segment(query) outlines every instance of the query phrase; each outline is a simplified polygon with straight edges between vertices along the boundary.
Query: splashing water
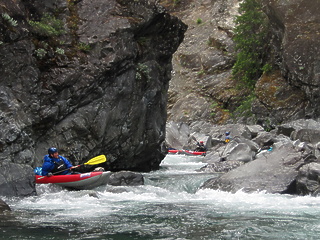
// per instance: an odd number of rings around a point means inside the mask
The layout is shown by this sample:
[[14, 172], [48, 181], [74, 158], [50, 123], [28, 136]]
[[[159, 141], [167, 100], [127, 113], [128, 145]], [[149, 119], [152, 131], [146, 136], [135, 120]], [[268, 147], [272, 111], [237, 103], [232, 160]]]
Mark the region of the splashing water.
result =
[[199, 189], [203, 182], [219, 175], [199, 173], [197, 170], [206, 164], [201, 162], [201, 157], [196, 157], [177, 155], [168, 155], [161, 164], [161, 169], [144, 175], [146, 185], [135, 187], [124, 187], [102, 186], [93, 190], [73, 191], [68, 191], [53, 185], [37, 185], [38, 196], [21, 199], [4, 199], [13, 210], [12, 214], [4, 216], [0, 221], [0, 239], [147, 239], [287, 239], [317, 239], [320, 232], [320, 198], [307, 196], [303, 197], [273, 194], [267, 194], [263, 192], [248, 194], [240, 191], [234, 194], [208, 189], [203, 190]]

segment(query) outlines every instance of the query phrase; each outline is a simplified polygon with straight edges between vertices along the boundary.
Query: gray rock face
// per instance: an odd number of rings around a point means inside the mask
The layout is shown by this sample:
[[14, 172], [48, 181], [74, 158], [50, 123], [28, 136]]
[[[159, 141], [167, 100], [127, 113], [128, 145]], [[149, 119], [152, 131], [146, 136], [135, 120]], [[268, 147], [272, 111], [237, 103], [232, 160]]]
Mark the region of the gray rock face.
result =
[[311, 194], [315, 196], [319, 195], [320, 191], [320, 180], [319, 182], [320, 176], [320, 163], [313, 162], [308, 164], [307, 164], [302, 167], [299, 169], [299, 173], [297, 179], [297, 190], [298, 194], [303, 195], [307, 195]]
[[[72, 161], [77, 163], [99, 154], [107, 154], [110, 169], [134, 169], [145, 170], [156, 169], [164, 156], [159, 147], [164, 138], [166, 115], [166, 94], [171, 68], [171, 55], [182, 40], [186, 26], [177, 19], [167, 14], [162, 8], [151, 1], [128, 2], [124, 1], [80, 1], [74, 8], [63, 1], [47, 1], [43, 2], [33, 1], [27, 4], [17, 1], [8, 1], [6, 6], [0, 6], [0, 13], [6, 12], [14, 18], [18, 18], [18, 26], [12, 27], [2, 20], [0, 40], [4, 43], [0, 48], [1, 58], [0, 71], [2, 75], [0, 93], [1, 118], [0, 143], [1, 159], [34, 166], [41, 164], [42, 157], [49, 146], [56, 146]], [[67, 33], [60, 37], [65, 43], [58, 46], [65, 50], [65, 55], [50, 55], [50, 51], [57, 46], [49, 46], [47, 55], [41, 60], [34, 53], [40, 46], [34, 44], [35, 37], [26, 23], [30, 9], [36, 12], [51, 12], [58, 8], [62, 10], [59, 18], [66, 21], [73, 17], [78, 19], [76, 31], [66, 27]], [[87, 52], [77, 51], [70, 44], [82, 44], [86, 44], [91, 48]], [[50, 43], [49, 39], [44, 39], [41, 44]], [[73, 43], [75, 34], [78, 40]]]
[[294, 140], [299, 140], [303, 142], [306, 142], [314, 144], [320, 142], [319, 132], [320, 126], [319, 122], [315, 120], [309, 119], [306, 120], [300, 119], [277, 126], [277, 130], [276, 128], [278, 134], [283, 134], [290, 137]]
[[[266, 53], [268, 61], [273, 67], [271, 74], [263, 74], [256, 84], [254, 93], [256, 97], [251, 106], [253, 117], [246, 117], [237, 116], [236, 108], [243, 103], [238, 99], [245, 99], [248, 93], [243, 91], [237, 91], [236, 87], [237, 83], [232, 80], [231, 73], [236, 54], [233, 39], [234, 19], [237, 15], [240, 1], [232, 0], [199, 1], [191, 0], [186, 2], [181, 0], [180, 5], [184, 5], [181, 11], [175, 12], [189, 27], [186, 33], [185, 41], [180, 45], [173, 59], [174, 73], [172, 81], [170, 82], [168, 112], [169, 120], [178, 122], [209, 121], [219, 124], [236, 123], [254, 124], [258, 123], [270, 129], [281, 123], [303, 118], [316, 118], [320, 117], [319, 98], [320, 71], [319, 62], [319, 0], [278, 1], [274, 0], [260, 0], [270, 23], [269, 33], [271, 46]], [[201, 19], [200, 25], [196, 20]]]
[[35, 179], [33, 170], [30, 166], [22, 164], [8, 163], [2, 163], [0, 166], [1, 170], [0, 175], [0, 196], [28, 196], [36, 194], [35, 187]]
[[271, 21], [274, 34], [276, 38], [275, 44], [274, 46], [280, 57], [281, 61], [281, 69], [284, 76], [289, 79], [291, 84], [302, 89], [311, 103], [310, 116], [314, 115], [319, 116], [319, 108], [318, 104], [319, 98], [320, 72], [319, 49], [319, 23], [320, 17], [318, 13], [320, 9], [319, 2], [315, 0], [310, 0], [290, 1], [286, 2], [273, 0], [265, 0], [261, 1], [266, 4], [266, 12]]
[[[81, 163], [97, 155], [106, 154], [109, 162], [108, 170], [119, 170], [124, 169], [146, 171], [157, 169], [164, 155], [161, 151], [161, 144], [164, 140], [165, 135], [167, 91], [172, 69], [171, 62], [172, 55], [183, 39], [186, 25], [176, 18], [170, 15], [154, 1], [122, 1], [118, 0], [102, 1], [63, 1], [59, 0], [39, 1], [15, 1], [7, 0], [0, 7], [0, 14], [5, 13], [12, 17], [12, 22], [0, 16], [0, 120], [0, 162], [12, 162], [34, 166], [42, 165], [42, 159], [49, 147], [54, 146], [59, 148], [60, 152], [74, 163]], [[58, 36], [36, 32], [27, 20], [40, 21], [43, 14], [54, 14], [55, 18], [61, 20], [60, 25], [65, 31]]]

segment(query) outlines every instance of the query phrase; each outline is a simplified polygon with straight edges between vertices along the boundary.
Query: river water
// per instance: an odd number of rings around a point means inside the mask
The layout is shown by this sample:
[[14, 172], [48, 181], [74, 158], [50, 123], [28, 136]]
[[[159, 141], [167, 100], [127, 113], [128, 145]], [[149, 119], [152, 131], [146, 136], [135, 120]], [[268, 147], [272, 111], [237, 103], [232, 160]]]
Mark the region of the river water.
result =
[[135, 187], [120, 187], [102, 186], [90, 191], [68, 191], [56, 186], [48, 185], [42, 185], [37, 187], [38, 196], [21, 199], [4, 199], [13, 210], [12, 214], [3, 216], [0, 220], [0, 239], [112, 239], [116, 240], [137, 239], [191, 239], [195, 240], [210, 239], [319, 239], [320, 233], [320, 198], [307, 196], [302, 197], [263, 193], [263, 192], [248, 194], [240, 191], [234, 194], [212, 190], [198, 190], [199, 186], [206, 180], [215, 176], [196, 172], [203, 164], [200, 157], [195, 157], [176, 155], [169, 155], [163, 160], [160, 171], [144, 174], [146, 185]]

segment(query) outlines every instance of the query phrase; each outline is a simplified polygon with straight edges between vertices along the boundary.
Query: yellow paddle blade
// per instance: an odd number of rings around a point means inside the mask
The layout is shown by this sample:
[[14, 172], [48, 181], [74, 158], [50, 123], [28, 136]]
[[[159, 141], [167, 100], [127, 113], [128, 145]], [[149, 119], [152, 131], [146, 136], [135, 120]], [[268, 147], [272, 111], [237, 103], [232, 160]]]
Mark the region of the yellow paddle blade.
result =
[[100, 155], [98, 156], [97, 156], [89, 160], [89, 161], [83, 164], [87, 165], [94, 165], [102, 163], [107, 161], [106, 156], [104, 155]]

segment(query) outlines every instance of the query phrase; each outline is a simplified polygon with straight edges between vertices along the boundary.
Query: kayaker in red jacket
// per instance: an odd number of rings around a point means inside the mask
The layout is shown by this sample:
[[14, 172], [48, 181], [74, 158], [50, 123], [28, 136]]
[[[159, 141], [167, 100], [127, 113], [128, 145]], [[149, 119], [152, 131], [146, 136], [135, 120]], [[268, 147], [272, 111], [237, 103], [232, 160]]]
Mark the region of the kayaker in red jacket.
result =
[[200, 152], [206, 152], [207, 150], [207, 148], [205, 146], [203, 141], [199, 141], [201, 142], [197, 142], [197, 148], [193, 151]]
[[48, 149], [48, 155], [45, 155], [44, 160], [44, 162], [42, 166], [42, 175], [45, 176], [59, 175], [63, 175], [71, 173], [70, 169], [74, 168], [70, 162], [64, 157], [59, 155], [58, 150], [53, 147]]

